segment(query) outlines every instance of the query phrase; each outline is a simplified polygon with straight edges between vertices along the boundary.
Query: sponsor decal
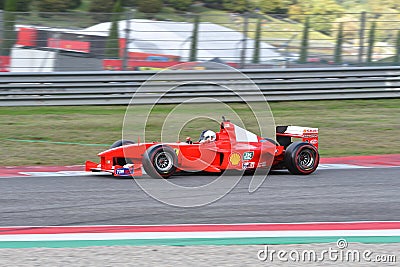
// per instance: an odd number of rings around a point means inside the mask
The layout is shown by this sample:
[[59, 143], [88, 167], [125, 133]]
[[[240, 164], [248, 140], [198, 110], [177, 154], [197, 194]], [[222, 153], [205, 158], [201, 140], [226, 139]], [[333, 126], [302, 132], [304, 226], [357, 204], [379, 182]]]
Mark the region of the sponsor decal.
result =
[[125, 176], [129, 176], [134, 174], [134, 164], [125, 164], [123, 168], [119, 168], [115, 170], [115, 174], [118, 175]]
[[314, 139], [309, 142], [314, 145], [318, 143], [318, 140]]
[[305, 129], [304, 128], [303, 133], [318, 133], [318, 129], [316, 128], [312, 129]]
[[252, 151], [248, 152], [244, 152], [243, 156], [243, 160], [251, 160], [253, 158], [254, 154], [254, 152]]
[[242, 167], [243, 169], [254, 168], [255, 167], [255, 163], [253, 162], [244, 162]]
[[265, 162], [261, 162], [257, 165], [260, 167], [266, 167], [267, 165], [267, 163]]
[[304, 134], [303, 137], [306, 138], [316, 138], [319, 136], [316, 134]]
[[121, 175], [125, 174], [125, 169], [117, 169], [116, 172], [117, 175]]
[[235, 152], [231, 154], [229, 158], [229, 160], [231, 164], [231, 165], [236, 166], [238, 166], [241, 160], [241, 155], [239, 153]]
[[118, 175], [129, 175], [133, 173], [131, 171], [130, 168], [118, 168], [120, 169], [116, 169], [115, 173]]

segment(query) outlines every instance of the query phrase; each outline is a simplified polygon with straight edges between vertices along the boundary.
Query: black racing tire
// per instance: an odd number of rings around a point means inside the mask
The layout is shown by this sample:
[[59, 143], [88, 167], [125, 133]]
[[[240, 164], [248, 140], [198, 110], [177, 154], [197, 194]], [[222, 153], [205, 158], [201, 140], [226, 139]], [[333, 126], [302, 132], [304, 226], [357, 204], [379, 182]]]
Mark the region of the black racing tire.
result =
[[173, 175], [177, 169], [178, 159], [175, 151], [171, 147], [164, 145], [159, 144], [148, 148], [143, 156], [142, 163], [144, 169], [148, 175], [154, 178], [162, 178], [166, 179]]
[[307, 175], [313, 173], [317, 169], [319, 162], [320, 157], [318, 151], [315, 146], [309, 143], [305, 142], [294, 142], [288, 146], [285, 152], [284, 158], [284, 162], [286, 167], [290, 173], [294, 174], [303, 175]]
[[127, 145], [136, 143], [130, 140], [126, 140], [122, 139], [124, 140], [119, 140], [114, 142], [110, 147], [109, 149], [112, 149], [118, 147]]
[[[130, 140], [118, 140], [111, 145], [109, 149], [111, 149], [127, 145], [133, 144], [136, 143]], [[117, 158], [116, 160], [116, 164], [123, 166], [123, 165], [127, 164], [127, 160], [124, 158]]]

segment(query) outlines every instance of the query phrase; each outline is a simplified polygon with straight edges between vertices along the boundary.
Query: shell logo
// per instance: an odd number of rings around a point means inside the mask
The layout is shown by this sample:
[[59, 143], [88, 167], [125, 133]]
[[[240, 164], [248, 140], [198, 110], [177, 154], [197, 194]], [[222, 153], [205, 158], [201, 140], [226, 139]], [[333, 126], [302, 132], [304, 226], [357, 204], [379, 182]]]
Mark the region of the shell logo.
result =
[[239, 153], [235, 152], [231, 154], [229, 158], [230, 163], [234, 166], [240, 165], [239, 164], [241, 160], [241, 155]]

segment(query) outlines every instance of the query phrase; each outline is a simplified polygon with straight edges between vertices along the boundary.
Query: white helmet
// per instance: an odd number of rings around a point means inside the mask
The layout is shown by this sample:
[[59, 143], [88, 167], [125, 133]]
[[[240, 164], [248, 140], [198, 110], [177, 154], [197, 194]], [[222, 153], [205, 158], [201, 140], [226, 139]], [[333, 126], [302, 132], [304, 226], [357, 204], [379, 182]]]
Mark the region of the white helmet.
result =
[[201, 135], [201, 140], [205, 141], [207, 140], [211, 141], [215, 141], [216, 139], [216, 133], [213, 131], [209, 130], [205, 130]]

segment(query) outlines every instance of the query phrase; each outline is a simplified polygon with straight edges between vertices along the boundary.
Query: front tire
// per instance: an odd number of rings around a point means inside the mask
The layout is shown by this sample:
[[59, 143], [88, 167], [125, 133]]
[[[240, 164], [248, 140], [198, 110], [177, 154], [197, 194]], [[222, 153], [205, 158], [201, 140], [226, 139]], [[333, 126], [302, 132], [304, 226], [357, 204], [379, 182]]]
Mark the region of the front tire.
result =
[[136, 143], [130, 140], [126, 140], [122, 139], [124, 140], [119, 140], [115, 142], [111, 145], [109, 149], [111, 149], [122, 146], [128, 145], [130, 144], [132, 144]]
[[294, 142], [288, 146], [285, 152], [284, 161], [286, 167], [292, 174], [307, 175], [313, 173], [317, 169], [319, 162], [319, 155], [318, 151], [312, 144], [305, 142]]
[[[109, 149], [111, 149], [127, 145], [133, 144], [136, 143], [130, 140], [126, 140], [122, 139], [124, 140], [119, 140], [115, 142], [111, 145]], [[116, 164], [121, 165], [119, 166], [124, 166], [128, 162], [126, 158], [116, 158]]]
[[142, 164], [144, 169], [148, 175], [154, 178], [168, 178], [174, 174], [177, 168], [177, 164], [178, 160], [175, 151], [170, 147], [166, 145], [154, 145], [146, 150], [143, 156]]

